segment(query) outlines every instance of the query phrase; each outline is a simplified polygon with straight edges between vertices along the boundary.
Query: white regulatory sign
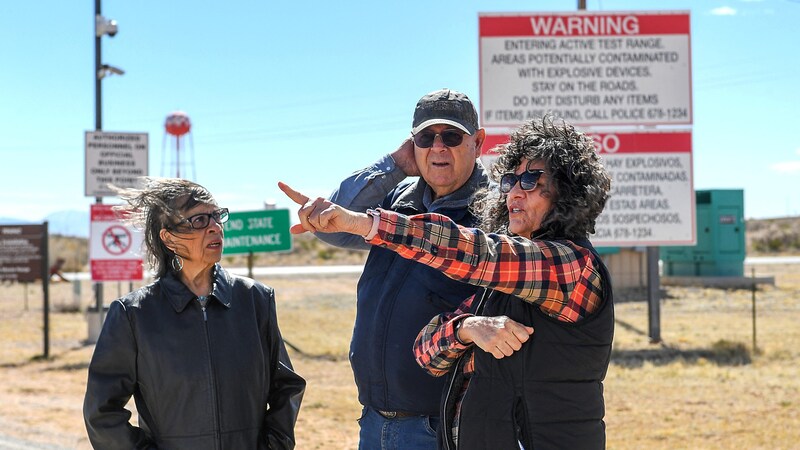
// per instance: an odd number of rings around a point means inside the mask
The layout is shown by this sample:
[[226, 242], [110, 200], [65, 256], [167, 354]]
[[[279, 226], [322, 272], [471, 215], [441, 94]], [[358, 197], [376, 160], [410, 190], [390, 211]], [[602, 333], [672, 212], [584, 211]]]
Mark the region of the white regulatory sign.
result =
[[597, 219], [596, 234], [589, 238], [595, 246], [636, 246], [696, 245], [695, 198], [693, 183], [691, 131], [651, 131], [647, 132], [611, 132], [592, 134], [600, 153], [602, 161], [612, 178], [611, 193], [603, 212]]
[[515, 127], [527, 120], [550, 112], [576, 125], [588, 126], [625, 125], [686, 125], [692, 123], [691, 86], [690, 18], [688, 12], [662, 11], [638, 12], [596, 12], [579, 11], [559, 13], [485, 13], [479, 15], [481, 110], [481, 122], [484, 127]]
[[125, 188], [137, 186], [138, 177], [148, 175], [148, 155], [149, 145], [147, 133], [131, 133], [117, 132], [87, 131], [85, 137], [85, 195], [91, 197], [115, 196], [117, 194], [109, 188], [109, 184]]
[[[644, 131], [638, 132], [617, 130], [600, 133], [590, 132], [605, 167], [612, 179], [610, 196], [603, 211], [596, 221], [596, 233], [589, 238], [594, 245], [627, 247], [646, 246], [695, 245], [696, 241], [695, 195], [693, 185], [692, 156], [692, 136], [690, 131]], [[488, 132], [483, 147], [482, 160], [487, 167], [498, 157], [490, 150], [493, 146], [508, 143], [509, 135]]]

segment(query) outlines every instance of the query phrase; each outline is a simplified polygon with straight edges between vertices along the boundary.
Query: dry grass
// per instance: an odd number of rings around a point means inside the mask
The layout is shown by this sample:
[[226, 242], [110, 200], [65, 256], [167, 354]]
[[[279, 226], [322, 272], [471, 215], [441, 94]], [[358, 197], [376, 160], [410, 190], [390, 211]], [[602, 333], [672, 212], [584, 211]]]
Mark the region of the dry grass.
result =
[[[606, 382], [608, 449], [722, 449], [745, 448], [794, 449], [800, 441], [800, 326], [800, 266], [763, 266], [757, 268], [757, 276], [776, 276], [777, 285], [757, 292], [757, 332], [759, 352], [752, 352], [751, 292], [693, 288], [669, 288], [661, 305], [661, 344], [650, 344], [647, 335], [647, 306], [641, 297], [617, 303], [618, 323], [612, 363]], [[93, 347], [82, 344], [87, 335], [83, 313], [53, 312], [51, 316], [51, 358], [46, 361], [34, 358], [42, 353], [41, 288], [28, 287], [28, 310], [21, 285], [0, 286], [0, 413], [1, 433], [20, 439], [67, 448], [88, 448], [80, 412], [87, 366]], [[287, 341], [300, 351], [290, 351], [297, 370], [308, 379], [308, 387], [297, 429], [298, 449], [349, 449], [356, 448], [359, 407], [346, 354], [354, 316], [356, 276], [279, 278], [261, 280], [276, 288], [281, 327]], [[51, 297], [54, 311], [73, 302], [72, 286], [64, 284], [53, 285]], [[79, 301], [83, 308], [92, 303], [91, 291], [85, 282]], [[107, 296], [112, 297], [119, 291], [113, 283], [106, 286]]]

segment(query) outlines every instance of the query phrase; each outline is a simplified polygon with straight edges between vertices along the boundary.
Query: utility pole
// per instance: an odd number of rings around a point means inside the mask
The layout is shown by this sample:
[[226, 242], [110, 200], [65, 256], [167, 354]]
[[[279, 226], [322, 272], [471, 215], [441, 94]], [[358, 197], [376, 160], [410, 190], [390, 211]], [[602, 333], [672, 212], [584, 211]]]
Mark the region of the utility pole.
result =
[[[97, 132], [102, 131], [102, 79], [109, 74], [114, 74], [121, 75], [125, 73], [122, 70], [102, 63], [102, 53], [101, 49], [102, 37], [106, 34], [113, 38], [117, 33], [118, 30], [116, 20], [106, 20], [101, 14], [101, 0], [95, 0], [94, 28], [95, 44], [95, 64], [93, 74], [95, 85], [95, 129]], [[101, 328], [104, 319], [103, 314], [103, 285], [100, 281], [95, 284], [95, 292], [96, 306]], [[95, 197], [96, 204], [102, 204], [103, 200], [102, 196]]]
[[[102, 59], [101, 52], [101, 42], [102, 34], [98, 32], [98, 22], [101, 17], [101, 0], [95, 0], [95, 66], [93, 74], [95, 81], [95, 131], [102, 131], [102, 87], [101, 83], [102, 79], [101, 74]], [[95, 285], [95, 296], [98, 318], [100, 326], [97, 330], [102, 329], [102, 325], [104, 320], [103, 313], [103, 283], [98, 281]], [[102, 197], [95, 197], [96, 204], [102, 204], [103, 200]]]

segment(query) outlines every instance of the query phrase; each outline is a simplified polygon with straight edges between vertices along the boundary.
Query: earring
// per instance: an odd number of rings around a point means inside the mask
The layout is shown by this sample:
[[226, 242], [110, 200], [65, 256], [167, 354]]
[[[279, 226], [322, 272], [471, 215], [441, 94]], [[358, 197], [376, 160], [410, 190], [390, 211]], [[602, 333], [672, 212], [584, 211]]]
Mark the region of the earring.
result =
[[183, 259], [178, 255], [176, 253], [171, 261], [171, 265], [172, 269], [176, 272], [180, 272], [182, 269], [184, 264], [183, 263]]

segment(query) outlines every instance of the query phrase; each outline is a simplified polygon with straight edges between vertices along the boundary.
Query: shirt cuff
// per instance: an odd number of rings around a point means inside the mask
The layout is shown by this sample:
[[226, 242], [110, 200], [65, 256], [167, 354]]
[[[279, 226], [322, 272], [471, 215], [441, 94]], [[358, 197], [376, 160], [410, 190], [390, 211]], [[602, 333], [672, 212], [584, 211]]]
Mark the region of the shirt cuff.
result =
[[369, 241], [373, 239], [377, 235], [380, 222], [380, 211], [369, 209], [365, 212], [369, 215], [372, 216], [373, 220], [372, 226], [370, 232], [364, 236], [365, 241]]
[[458, 336], [458, 331], [466, 318], [474, 316], [471, 314], [464, 314], [451, 320], [453, 331], [452, 335], [455, 341], [453, 347], [457, 349], [459, 345], [462, 348], [466, 348], [470, 347], [473, 343], [464, 343]]

